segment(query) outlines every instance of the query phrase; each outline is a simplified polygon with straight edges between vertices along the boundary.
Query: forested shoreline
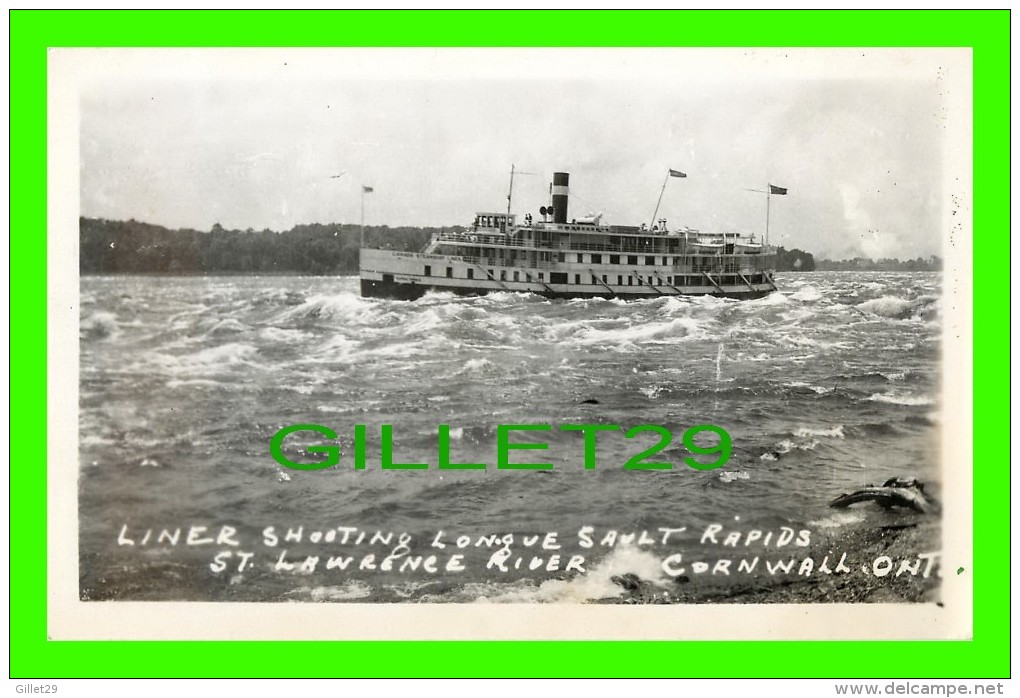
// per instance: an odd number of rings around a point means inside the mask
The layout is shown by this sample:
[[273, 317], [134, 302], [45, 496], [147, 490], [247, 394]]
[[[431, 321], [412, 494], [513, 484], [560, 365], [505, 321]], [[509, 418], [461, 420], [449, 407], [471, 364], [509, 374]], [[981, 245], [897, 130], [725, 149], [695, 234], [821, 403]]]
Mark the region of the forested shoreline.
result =
[[[216, 225], [210, 232], [187, 229], [171, 229], [143, 222], [80, 218], [80, 270], [82, 274], [153, 273], [170, 274], [299, 274], [322, 275], [357, 273], [360, 226], [352, 224], [317, 224], [299, 225], [287, 231], [228, 230]], [[365, 226], [365, 245], [411, 251], [418, 251], [439, 228]]]
[[[304, 224], [282, 232], [267, 230], [227, 230], [216, 224], [211, 231], [172, 229], [133, 220], [115, 221], [82, 217], [79, 221], [80, 269], [81, 274], [156, 274], [179, 275], [243, 274], [262, 275], [279, 274], [340, 275], [357, 273], [360, 226], [356, 224]], [[418, 252], [433, 234], [443, 229], [432, 227], [413, 227], [365, 226], [366, 246]], [[812, 253], [779, 247], [777, 257], [777, 271], [813, 271], [816, 265]], [[463, 231], [465, 227], [453, 226], [444, 230]]]

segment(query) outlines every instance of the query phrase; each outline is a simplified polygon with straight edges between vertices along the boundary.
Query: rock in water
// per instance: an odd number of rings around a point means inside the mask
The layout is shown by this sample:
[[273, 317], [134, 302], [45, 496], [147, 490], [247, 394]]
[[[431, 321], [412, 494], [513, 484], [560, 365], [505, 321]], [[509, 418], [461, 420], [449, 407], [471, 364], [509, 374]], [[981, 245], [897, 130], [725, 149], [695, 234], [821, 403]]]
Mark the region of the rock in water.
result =
[[938, 503], [924, 492], [924, 484], [914, 479], [891, 478], [880, 487], [869, 484], [857, 491], [849, 494], [843, 494], [829, 502], [829, 506], [833, 508], [844, 508], [856, 503], [866, 501], [873, 501], [888, 509], [895, 507], [909, 508], [921, 513], [926, 513], [939, 510]]
[[614, 575], [610, 577], [611, 581], [628, 591], [636, 591], [641, 585], [641, 579], [632, 573], [626, 573], [622, 575]]

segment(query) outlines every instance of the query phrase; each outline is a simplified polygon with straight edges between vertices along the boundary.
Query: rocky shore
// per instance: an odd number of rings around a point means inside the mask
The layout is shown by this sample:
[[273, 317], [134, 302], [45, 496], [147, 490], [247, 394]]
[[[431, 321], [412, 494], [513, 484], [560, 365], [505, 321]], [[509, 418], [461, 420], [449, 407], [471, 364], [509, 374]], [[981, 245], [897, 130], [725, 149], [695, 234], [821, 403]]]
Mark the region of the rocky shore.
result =
[[[916, 521], [875, 527], [841, 530], [798, 552], [794, 566], [788, 573], [772, 574], [760, 566], [755, 575], [683, 574], [664, 584], [642, 579], [632, 573], [614, 576], [611, 580], [623, 589], [623, 595], [599, 600], [594, 603], [657, 604], [691, 603], [872, 603], [939, 602], [940, 575], [956, 572], [942, 570], [939, 557], [930, 555], [941, 550], [938, 519], [919, 516]], [[802, 560], [812, 558], [812, 570], [807, 574], [798, 573]], [[827, 556], [832, 573], [820, 571], [821, 561]], [[840, 558], [846, 562], [846, 571], [834, 571]]]

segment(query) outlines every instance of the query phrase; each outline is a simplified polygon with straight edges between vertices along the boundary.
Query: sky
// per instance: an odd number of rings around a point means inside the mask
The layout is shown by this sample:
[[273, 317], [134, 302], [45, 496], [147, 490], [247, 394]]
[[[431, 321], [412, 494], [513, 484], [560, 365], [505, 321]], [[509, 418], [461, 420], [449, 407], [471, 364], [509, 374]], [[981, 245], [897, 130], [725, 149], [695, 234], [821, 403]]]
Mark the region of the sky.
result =
[[[956, 52], [894, 51], [552, 50], [432, 50], [222, 51], [79, 51], [59, 62], [78, 90], [79, 203], [81, 216], [144, 221], [169, 227], [285, 230], [302, 223], [359, 223], [362, 214], [367, 225], [451, 226], [468, 224], [476, 211], [505, 211], [511, 166], [515, 167], [513, 211], [521, 216], [546, 204], [552, 172], [570, 172], [570, 217], [601, 211], [609, 224], [650, 223], [661, 192], [658, 216], [674, 226], [763, 236], [766, 225], [766, 197], [759, 192], [770, 183], [789, 189], [786, 196], [772, 196], [769, 212], [770, 241], [828, 258], [942, 255], [942, 242], [959, 182], [947, 173], [960, 158], [968, 120], [960, 117], [961, 73], [970, 67]], [[670, 168], [686, 172], [687, 178], [666, 178]]]

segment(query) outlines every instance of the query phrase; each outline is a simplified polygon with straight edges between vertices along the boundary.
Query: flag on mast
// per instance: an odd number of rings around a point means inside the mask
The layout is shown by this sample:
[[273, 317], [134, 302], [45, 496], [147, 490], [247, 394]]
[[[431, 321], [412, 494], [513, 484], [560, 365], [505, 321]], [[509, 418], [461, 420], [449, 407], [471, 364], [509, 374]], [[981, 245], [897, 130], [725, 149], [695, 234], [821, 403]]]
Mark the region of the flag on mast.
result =
[[779, 187], [771, 184], [769, 184], [769, 193], [775, 195], [787, 195], [788, 189], [783, 187]]
[[682, 178], [686, 178], [688, 176], [684, 172], [677, 170], [669, 169], [669, 176], [674, 177]]
[[[371, 193], [375, 190], [372, 187], [363, 185], [363, 193]], [[782, 193], [785, 193], [785, 189], [784, 192]]]

